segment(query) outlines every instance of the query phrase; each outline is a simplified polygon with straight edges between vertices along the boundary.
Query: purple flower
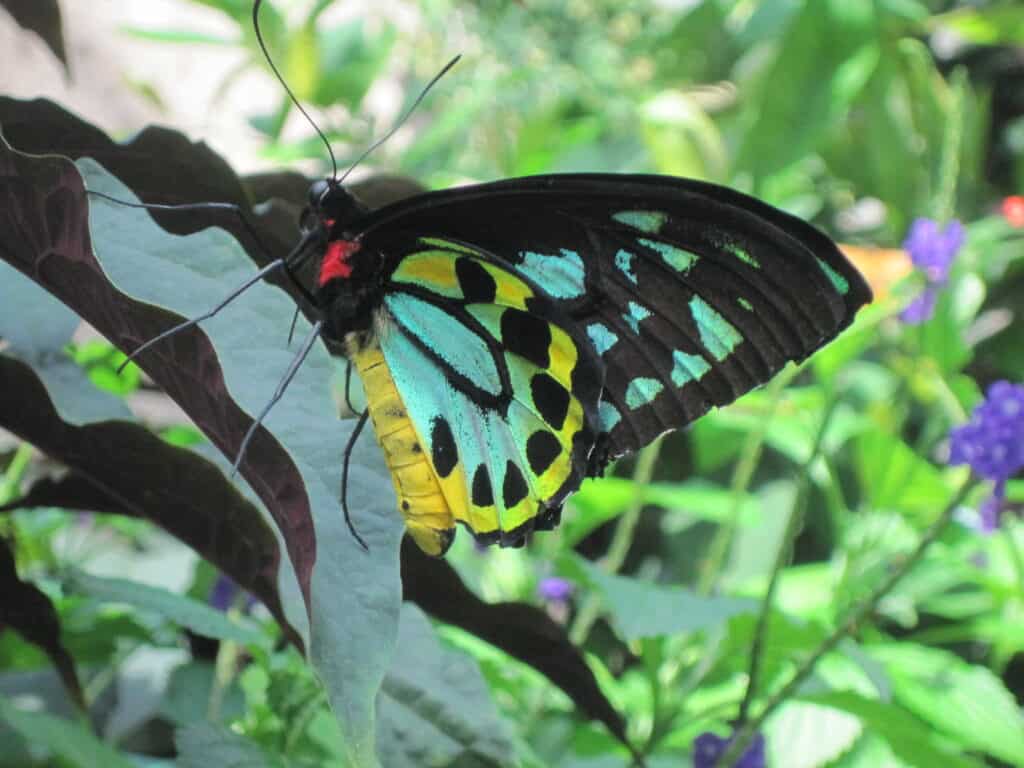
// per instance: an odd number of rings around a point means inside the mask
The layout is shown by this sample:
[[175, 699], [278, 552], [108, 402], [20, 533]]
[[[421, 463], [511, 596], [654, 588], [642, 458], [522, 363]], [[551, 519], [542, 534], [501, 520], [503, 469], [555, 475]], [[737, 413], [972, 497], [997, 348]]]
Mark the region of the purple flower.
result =
[[574, 585], [570, 582], [564, 579], [557, 577], [547, 577], [540, 580], [537, 587], [537, 593], [543, 600], [553, 603], [567, 603], [574, 590]]
[[[208, 597], [208, 603], [213, 607], [223, 612], [228, 611], [235, 603], [237, 595], [244, 590], [226, 574], [221, 573], [211, 588]], [[252, 595], [247, 595], [245, 603], [242, 609], [242, 613], [248, 613], [257, 601]]]
[[765, 768], [766, 763], [765, 746], [765, 737], [757, 733], [747, 749], [732, 766], [719, 766], [718, 762], [725, 753], [732, 741], [732, 737], [724, 738], [710, 732], [706, 732], [699, 735], [693, 742], [693, 768]]
[[990, 532], [997, 527], [999, 517], [1005, 505], [1005, 489], [1007, 480], [1024, 468], [1024, 385], [1015, 385], [1005, 381], [997, 381], [990, 386], [985, 400], [975, 409], [969, 422], [953, 429], [950, 436], [950, 465], [968, 464], [974, 473], [994, 483], [992, 496], [980, 507], [981, 531]]
[[919, 217], [912, 223], [909, 233], [903, 244], [904, 249], [908, 252], [914, 265], [922, 270], [930, 283], [942, 284], [946, 282], [952, 264], [964, 241], [964, 228], [958, 220], [950, 221], [942, 231], [936, 221]]
[[958, 220], [953, 220], [940, 230], [938, 223], [929, 219], [919, 218], [913, 222], [903, 245], [915, 266], [923, 272], [927, 283], [925, 290], [909, 304], [901, 314], [901, 319], [908, 324], [919, 324], [930, 319], [933, 313], [939, 288], [946, 283], [953, 262], [965, 239], [964, 227]]
[[905, 323], [911, 325], [919, 325], [930, 319], [933, 315], [938, 292], [937, 286], [929, 285], [916, 297], [908, 304], [900, 314], [900, 319]]

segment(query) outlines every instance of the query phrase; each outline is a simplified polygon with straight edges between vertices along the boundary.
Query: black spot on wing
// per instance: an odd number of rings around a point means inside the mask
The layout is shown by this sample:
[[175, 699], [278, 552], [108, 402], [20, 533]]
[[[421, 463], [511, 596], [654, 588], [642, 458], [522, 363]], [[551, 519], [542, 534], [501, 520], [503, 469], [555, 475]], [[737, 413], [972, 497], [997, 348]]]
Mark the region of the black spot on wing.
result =
[[533, 401], [539, 413], [546, 422], [557, 430], [561, 430], [566, 418], [570, 401], [570, 394], [563, 386], [546, 373], [538, 373], [531, 378], [531, 390]]
[[541, 510], [533, 522], [534, 530], [545, 531], [554, 529], [560, 523], [562, 506], [548, 508]]
[[439, 415], [432, 420], [431, 429], [431, 453], [434, 467], [441, 478], [446, 478], [452, 471], [458, 462], [458, 452], [450, 426], [447, 420]]
[[472, 258], [464, 257], [456, 260], [455, 271], [460, 287], [464, 297], [468, 303], [493, 303], [496, 295], [496, 284], [494, 279], [479, 262]]
[[510, 308], [503, 313], [501, 319], [502, 342], [508, 351], [519, 355], [541, 368], [546, 368], [550, 365], [549, 350], [552, 338], [550, 328], [545, 320], [517, 309]]
[[531, 469], [535, 475], [540, 476], [548, 469], [561, 452], [562, 447], [555, 435], [548, 431], [543, 429], [535, 431], [528, 439], [526, 446], [526, 454]]
[[508, 461], [503, 484], [503, 498], [504, 506], [508, 509], [513, 507], [527, 497], [529, 490], [524, 477], [521, 471], [517, 465], [511, 461]]
[[487, 468], [484, 464], [480, 464], [474, 473], [471, 488], [471, 493], [472, 503], [479, 507], [487, 507], [494, 504], [493, 489]]

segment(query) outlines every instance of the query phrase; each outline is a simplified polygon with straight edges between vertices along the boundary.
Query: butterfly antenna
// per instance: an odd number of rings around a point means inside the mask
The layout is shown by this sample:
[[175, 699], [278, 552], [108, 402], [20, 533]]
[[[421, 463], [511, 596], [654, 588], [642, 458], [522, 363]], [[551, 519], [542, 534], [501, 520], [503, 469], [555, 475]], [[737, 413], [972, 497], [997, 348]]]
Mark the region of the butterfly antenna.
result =
[[368, 409], [361, 414], [357, 423], [350, 434], [343, 456], [342, 480], [341, 489], [341, 498], [344, 517], [347, 526], [353, 536], [366, 552], [370, 552], [368, 546], [356, 530], [351, 518], [347, 502], [347, 496], [348, 476], [352, 450], [368, 418], [369, 413]]
[[409, 108], [386, 134], [372, 144], [351, 165], [337, 182], [342, 184], [349, 174], [374, 151], [393, 136], [406, 122], [436, 83], [446, 74], [450, 71], [461, 58], [459, 53], [440, 70], [423, 89]]
[[241, 462], [256, 431], [274, 405], [279, 401], [311, 350], [323, 327], [323, 321], [318, 321], [313, 325], [302, 346], [293, 359], [277, 387], [272, 397], [263, 408], [246, 433], [240, 446], [238, 454], [233, 464], [230, 476], [233, 478], [237, 472]]
[[253, 7], [253, 24], [256, 38], [263, 54], [270, 68], [296, 107], [314, 129], [324, 144], [330, 157], [332, 165], [332, 179], [337, 179], [338, 168], [334, 153], [326, 136], [304, 108], [286, 82], [271, 58], [262, 35], [259, 24], [259, 10], [263, 0], [255, 0]]

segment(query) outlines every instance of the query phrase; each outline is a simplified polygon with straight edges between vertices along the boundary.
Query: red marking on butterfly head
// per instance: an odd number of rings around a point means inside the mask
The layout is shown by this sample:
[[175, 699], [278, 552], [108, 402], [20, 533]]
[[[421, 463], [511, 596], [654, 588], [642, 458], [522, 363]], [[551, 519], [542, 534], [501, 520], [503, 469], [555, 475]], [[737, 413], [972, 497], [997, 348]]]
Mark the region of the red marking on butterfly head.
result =
[[359, 250], [361, 246], [357, 241], [336, 240], [328, 243], [325, 254], [320, 266], [318, 283], [321, 287], [330, 281], [337, 278], [347, 279], [354, 269], [350, 261], [351, 256]]

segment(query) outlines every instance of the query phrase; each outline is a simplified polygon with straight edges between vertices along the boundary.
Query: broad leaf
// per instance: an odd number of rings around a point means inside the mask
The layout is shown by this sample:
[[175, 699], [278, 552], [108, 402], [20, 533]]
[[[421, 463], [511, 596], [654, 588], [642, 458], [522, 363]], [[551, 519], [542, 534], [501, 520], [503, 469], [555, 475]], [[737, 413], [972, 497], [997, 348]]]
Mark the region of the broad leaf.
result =
[[79, 593], [103, 602], [131, 605], [144, 612], [151, 612], [205, 637], [251, 644], [265, 642], [258, 629], [250, 624], [234, 620], [206, 604], [185, 595], [133, 581], [94, 576], [78, 571], [74, 571], [69, 574], [66, 587], [73, 593]]
[[868, 648], [870, 654], [884, 664], [892, 682], [894, 698], [938, 730], [955, 739], [969, 749], [984, 752], [1013, 765], [1024, 765], [1024, 717], [1013, 697], [996, 675], [986, 668], [968, 664], [954, 654], [943, 650], [907, 643]]
[[223, 727], [208, 723], [195, 723], [177, 731], [175, 735], [175, 745], [178, 751], [176, 765], [180, 768], [208, 768], [213, 765], [222, 768], [284, 768], [289, 764], [283, 758], [265, 751], [259, 745]]
[[67, 73], [68, 63], [63, 34], [60, 8], [57, 0], [0, 0], [0, 7], [7, 11], [19, 25], [39, 36], [61, 62]]
[[62, 764], [82, 768], [133, 768], [133, 764], [114, 748], [101, 741], [81, 724], [43, 713], [25, 712], [15, 707], [4, 698], [0, 697], [0, 720], [15, 731], [29, 743], [49, 751], [51, 755], [61, 758]]
[[380, 728], [378, 732], [378, 748], [382, 763], [390, 768], [417, 768], [424, 765], [468, 765], [498, 768], [505, 766], [512, 749], [509, 730], [499, 717], [479, 670], [469, 657], [442, 648], [429, 622], [420, 610], [407, 603], [402, 611], [395, 661], [384, 682], [379, 702]]
[[686, 588], [660, 585], [618, 575], [610, 574], [582, 559], [564, 561], [566, 570], [575, 572], [579, 579], [587, 583], [598, 592], [621, 636], [628, 641], [646, 637], [677, 634], [681, 632], [708, 629], [719, 626], [734, 616], [757, 611], [757, 601], [744, 598], [720, 597], [703, 597]]
[[535, 606], [509, 602], [489, 604], [481, 600], [468, 589], [447, 561], [428, 557], [406, 538], [402, 548], [402, 571], [405, 599], [410, 600], [438, 619], [457, 626], [492, 644], [544, 674], [570, 697], [582, 713], [603, 723], [616, 738], [625, 743], [625, 723], [598, 685], [593, 672], [579, 649], [572, 645], [564, 628]]
[[20, 579], [17, 572], [14, 557], [6, 542], [0, 540], [0, 604], [0, 632], [10, 628], [47, 654], [58, 673], [70, 697], [83, 712], [88, 709], [78, 678], [73, 658], [62, 643], [59, 617], [49, 597], [35, 586]]
[[970, 758], [960, 756], [942, 745], [942, 740], [932, 736], [920, 721], [896, 705], [864, 697], [853, 693], [836, 691], [827, 693], [800, 696], [803, 700], [847, 712], [861, 719], [868, 731], [884, 738], [899, 759], [916, 768], [934, 768], [939, 765], [945, 768], [982, 768], [982, 764]]

